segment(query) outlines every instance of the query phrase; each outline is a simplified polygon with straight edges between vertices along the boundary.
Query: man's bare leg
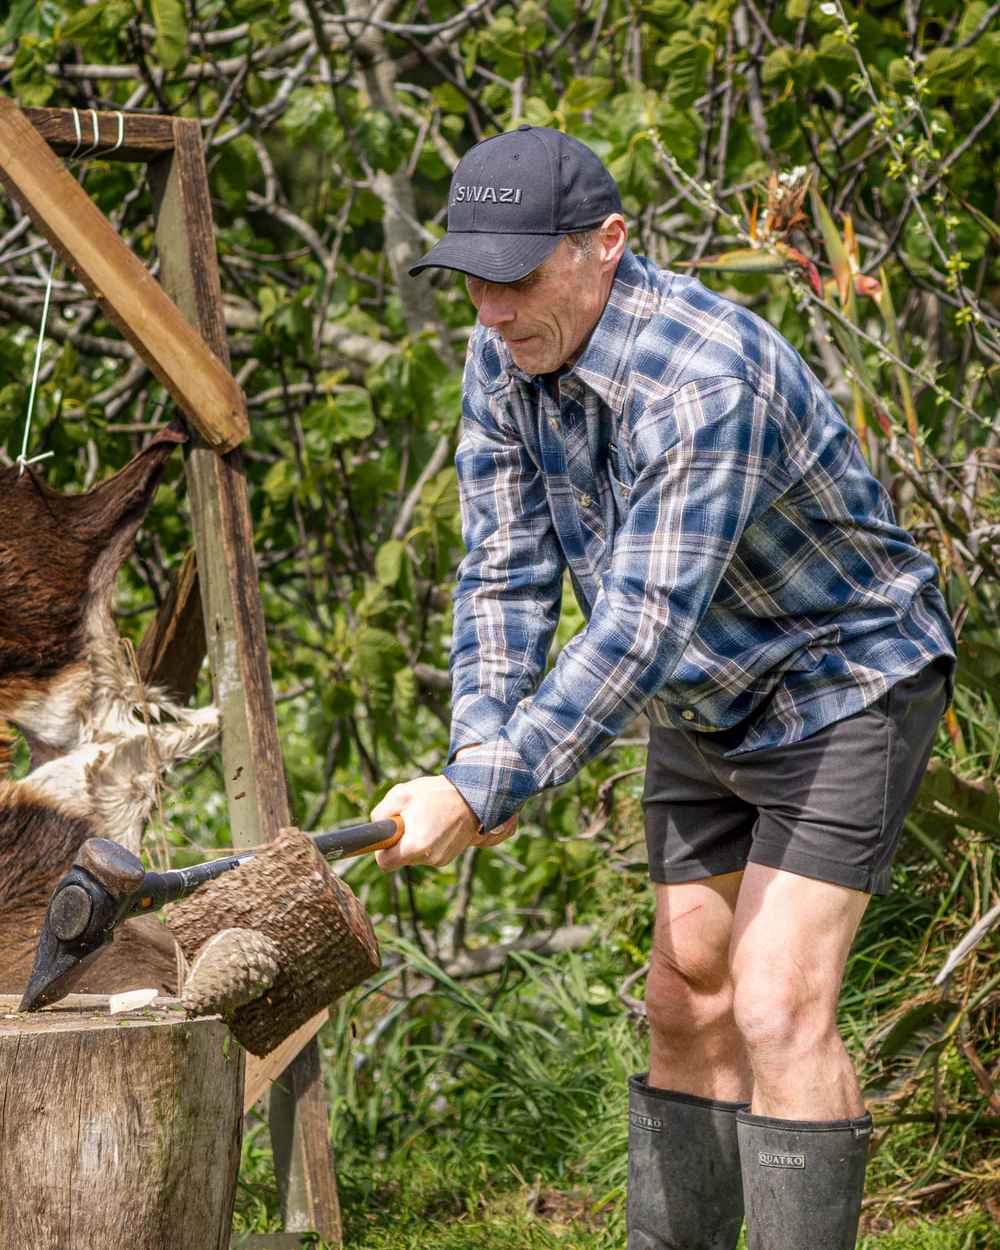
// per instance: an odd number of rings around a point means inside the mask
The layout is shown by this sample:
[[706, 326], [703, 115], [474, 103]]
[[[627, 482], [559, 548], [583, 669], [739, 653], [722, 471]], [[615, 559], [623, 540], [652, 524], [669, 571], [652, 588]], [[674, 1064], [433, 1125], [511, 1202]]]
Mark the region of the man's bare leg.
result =
[[733, 1250], [743, 1219], [741, 1168], [737, 1136], [737, 1113], [749, 1102], [750, 1076], [744, 1047], [733, 1018], [733, 992], [728, 960], [741, 873], [734, 873], [689, 883], [657, 886], [656, 928], [645, 1000], [651, 1036], [651, 1063], [648, 1078], [633, 1077], [630, 1082], [629, 1180], [627, 1214], [628, 1250]]
[[735, 1021], [745, 1045], [753, 1075], [753, 1114], [793, 1120], [838, 1120], [861, 1116], [865, 1112], [856, 1076], [836, 1026], [836, 1010], [847, 956], [869, 897], [854, 890], [751, 863], [744, 872], [735, 913], [731, 962], [735, 991]]
[[735, 914], [743, 873], [736, 872], [693, 882], [656, 886], [656, 920], [650, 970], [646, 985], [646, 1004], [651, 1037], [649, 1084], [659, 1088], [734, 1102], [749, 1102], [752, 1079], [746, 1051], [733, 1014], [733, 984], [728, 962]]

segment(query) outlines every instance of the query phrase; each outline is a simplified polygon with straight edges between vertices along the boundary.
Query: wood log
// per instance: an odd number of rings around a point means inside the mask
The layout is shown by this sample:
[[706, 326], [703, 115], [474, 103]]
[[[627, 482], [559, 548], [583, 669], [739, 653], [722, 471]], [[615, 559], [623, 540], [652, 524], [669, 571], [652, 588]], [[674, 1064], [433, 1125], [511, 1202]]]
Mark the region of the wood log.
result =
[[380, 953], [371, 923], [351, 889], [332, 871], [308, 837], [295, 828], [285, 828], [274, 841], [256, 850], [255, 857], [172, 907], [166, 922], [190, 964], [207, 941], [224, 929], [251, 929], [262, 933], [276, 945], [279, 958], [279, 974], [262, 996], [236, 1009], [225, 1017], [237, 1039], [254, 1055], [263, 1056], [348, 989], [358, 985], [380, 968]]
[[33, 1250], [134, 1250], [138, 1247], [167, 1247], [171, 1250], [225, 1250], [229, 1245], [241, 1139], [243, 1056], [219, 1018], [185, 1020], [176, 999], [158, 999], [149, 1007], [122, 1015], [109, 1016], [105, 996], [72, 996], [34, 1015], [16, 1012], [17, 999], [0, 997], [0, 1197], [0, 1246]]

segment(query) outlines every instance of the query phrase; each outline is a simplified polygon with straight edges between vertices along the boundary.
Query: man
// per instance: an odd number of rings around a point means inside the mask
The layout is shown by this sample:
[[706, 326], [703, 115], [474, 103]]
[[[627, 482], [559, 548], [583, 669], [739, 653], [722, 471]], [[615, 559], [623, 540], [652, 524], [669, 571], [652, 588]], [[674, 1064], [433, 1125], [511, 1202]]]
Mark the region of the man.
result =
[[[447, 234], [411, 272], [437, 265], [462, 272], [478, 314], [463, 381], [463, 434], [457, 457], [466, 546], [454, 602], [452, 745], [445, 773], [393, 787], [372, 815], [403, 814], [407, 831], [395, 849], [379, 852], [381, 867], [448, 863], [467, 847], [509, 837], [524, 800], [571, 777], [644, 709], [652, 721], [644, 800], [650, 875], [656, 886], [656, 929], [646, 995], [651, 1041], [650, 1073], [630, 1081], [629, 1250], [731, 1250], [746, 1210], [750, 1250], [839, 1250], [855, 1244], [871, 1120], [834, 1020], [844, 963], [870, 894], [885, 892], [897, 833], [926, 766], [953, 665], [953, 639], [932, 562], [894, 522], [890, 503], [831, 399], [788, 342], [752, 313], [629, 252], [617, 187], [587, 147], [551, 129], [523, 127], [479, 143], [461, 161], [452, 180]], [[588, 624], [543, 672], [567, 567]]]

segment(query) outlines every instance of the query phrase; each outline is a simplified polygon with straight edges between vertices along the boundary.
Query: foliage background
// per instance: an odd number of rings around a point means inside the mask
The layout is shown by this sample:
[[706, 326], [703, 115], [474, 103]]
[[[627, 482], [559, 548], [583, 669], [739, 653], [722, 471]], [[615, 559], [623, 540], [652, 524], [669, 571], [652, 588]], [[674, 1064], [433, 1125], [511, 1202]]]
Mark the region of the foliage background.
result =
[[[473, 310], [447, 274], [411, 281], [404, 270], [443, 230], [448, 177], [460, 154], [479, 138], [522, 122], [560, 126], [593, 146], [621, 182], [635, 249], [668, 266], [701, 265], [705, 280], [777, 324], [840, 401], [907, 526], [936, 557], [963, 648], [959, 691], [900, 852], [894, 895], [871, 905], [847, 976], [842, 1020], [880, 1124], [866, 1210], [873, 1246], [988, 1246], [997, 1241], [1000, 960], [987, 932], [996, 919], [1000, 654], [997, 642], [998, 445], [1000, 4], [913, 0], [856, 6], [836, 0], [554, 0], [550, 3], [324, 0], [15, 0], [0, 9], [0, 86], [23, 104], [169, 113], [202, 119], [234, 366], [248, 395], [255, 433], [246, 455], [287, 768], [299, 824], [314, 830], [363, 813], [391, 782], [440, 767], [446, 749], [451, 576], [460, 554], [453, 470], [461, 360]], [[348, 876], [380, 923], [388, 955], [383, 979], [346, 1002], [324, 1042], [351, 1245], [609, 1245], [621, 1243], [624, 1076], [644, 1064], [641, 988], [652, 923], [638, 804], [642, 724], [571, 785], [531, 803], [517, 840], [444, 871], [385, 878], [369, 863]], [[169, 414], [160, 388], [73, 281], [57, 268], [29, 454], [53, 451], [44, 471], [65, 489], [83, 489], [121, 465]], [[0, 200], [0, 443], [8, 460], [19, 452], [49, 253], [10, 200]], [[138, 638], [190, 543], [180, 465], [161, 490], [120, 595], [122, 632]], [[211, 762], [178, 777], [159, 838], [181, 862], [226, 842], [222, 788]], [[138, 253], [156, 267], [145, 171], [90, 155], [70, 165]], [[249, 1133], [238, 1220], [246, 1228], [275, 1224], [266, 1137]], [[948, 953], [977, 922], [986, 936], [940, 985], [933, 983]], [[581, 625], [569, 601], [558, 643]]]

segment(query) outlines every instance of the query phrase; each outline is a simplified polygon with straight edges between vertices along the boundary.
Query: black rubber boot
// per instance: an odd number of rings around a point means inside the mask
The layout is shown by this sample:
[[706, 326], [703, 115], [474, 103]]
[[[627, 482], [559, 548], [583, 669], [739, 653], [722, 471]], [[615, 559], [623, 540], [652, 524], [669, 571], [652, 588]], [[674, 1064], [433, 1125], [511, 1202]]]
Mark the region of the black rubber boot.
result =
[[747, 1104], [719, 1101], [651, 1087], [643, 1075], [630, 1077], [629, 1175], [627, 1208], [628, 1250], [734, 1250], [743, 1220], [743, 1200], [735, 1114]]
[[856, 1119], [832, 1121], [797, 1121], [758, 1116], [742, 1110], [737, 1118], [747, 1220], [748, 1250], [853, 1250], [856, 1243], [872, 1122], [869, 1114]]

